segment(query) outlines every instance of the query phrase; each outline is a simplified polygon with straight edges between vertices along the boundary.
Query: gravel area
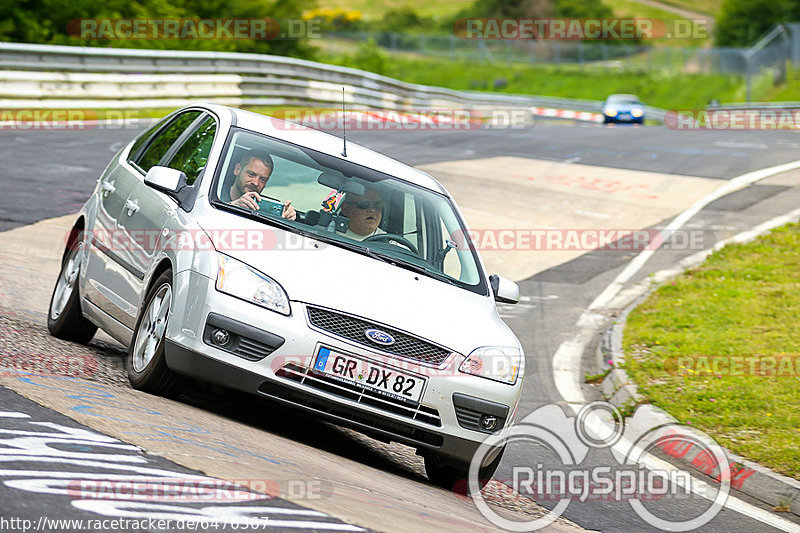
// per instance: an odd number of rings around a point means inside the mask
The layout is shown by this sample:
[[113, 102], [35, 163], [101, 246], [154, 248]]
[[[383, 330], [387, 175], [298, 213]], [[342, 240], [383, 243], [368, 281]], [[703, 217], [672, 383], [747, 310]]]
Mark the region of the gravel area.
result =
[[49, 334], [45, 325], [32, 321], [29, 317], [15, 314], [11, 309], [0, 307], [0, 371], [4, 375], [40, 374], [60, 376], [75, 377], [108, 385], [129, 386], [124, 366], [124, 359], [126, 352], [122, 345], [110, 340], [94, 339], [88, 346], [55, 339]]

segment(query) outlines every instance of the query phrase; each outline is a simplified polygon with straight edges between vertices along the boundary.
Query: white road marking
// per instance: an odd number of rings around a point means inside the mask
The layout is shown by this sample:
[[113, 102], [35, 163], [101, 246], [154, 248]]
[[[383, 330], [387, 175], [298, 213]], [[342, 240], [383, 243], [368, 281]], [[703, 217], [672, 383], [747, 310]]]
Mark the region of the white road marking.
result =
[[[690, 219], [706, 206], [712, 202], [724, 196], [768, 177], [800, 168], [800, 160], [785, 164], [775, 166], [744, 174], [730, 180], [724, 185], [697, 201], [689, 208], [673, 219], [661, 233], [662, 242], [667, 242], [674, 231], [678, 230]], [[589, 306], [590, 310], [601, 308], [607, 305], [621, 289], [623, 285], [633, 277], [659, 248], [652, 248], [640, 252], [617, 277]]]
[[[641, 251], [615, 279], [592, 303], [587, 310], [582, 313], [576, 324], [579, 329], [578, 333], [570, 339], [562, 343], [553, 356], [552, 363], [554, 384], [575, 415], [586, 402], [580, 384], [580, 367], [581, 359], [586, 347], [595, 336], [603, 321], [604, 317], [597, 310], [606, 306], [620, 291], [626, 282], [630, 280], [644, 265], [657, 249]], [[768, 177], [800, 168], [800, 160], [748, 173], [729, 180], [726, 184], [697, 201], [691, 207], [680, 214], [662, 231], [662, 242], [666, 241], [672, 233], [684, 225], [704, 207], [717, 199]], [[794, 523], [745, 502], [733, 496], [729, 496], [724, 507], [755, 519], [783, 531], [800, 533], [800, 526]], [[749, 238], [770, 227], [774, 227], [785, 221], [798, 211], [777, 217], [730, 239], [736, 240]], [[693, 483], [699, 487], [702, 481], [692, 476]], [[656, 468], [646, 463], [647, 468]]]
[[761, 143], [744, 142], [726, 141], [717, 141], [712, 144], [716, 146], [728, 148], [753, 149], [766, 149], [769, 147], [765, 144]]

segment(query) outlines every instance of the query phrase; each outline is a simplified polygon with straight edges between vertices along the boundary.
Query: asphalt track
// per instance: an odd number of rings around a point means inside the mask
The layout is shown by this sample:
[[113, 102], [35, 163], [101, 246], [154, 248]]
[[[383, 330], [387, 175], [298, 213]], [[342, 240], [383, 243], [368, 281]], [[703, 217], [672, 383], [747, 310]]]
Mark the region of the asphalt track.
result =
[[[348, 138], [408, 163], [426, 168], [454, 161], [475, 160], [476, 168], [467, 194], [491, 196], [494, 185], [491, 165], [480, 166], [486, 158], [500, 156], [557, 163], [567, 167], [581, 165], [692, 177], [726, 180], [747, 172], [797, 159], [800, 137], [796, 132], [679, 132], [660, 127], [603, 127], [540, 122], [534, 129], [459, 132], [427, 131], [391, 131], [349, 132]], [[132, 129], [109, 130], [0, 132], [0, 231], [75, 212], [90, 192], [100, 171], [115, 150], [136, 133]], [[523, 416], [543, 406], [563, 401], [553, 383], [551, 358], [562, 342], [574, 334], [574, 325], [581, 313], [633, 256], [629, 253], [594, 251], [552, 265], [519, 282], [525, 300], [517, 307], [502, 306], [502, 314], [524, 343], [528, 362], [526, 386], [520, 412]], [[784, 176], [751, 187], [711, 204], [694, 218], [689, 226], [701, 232], [705, 246], [797, 206], [796, 176]], [[625, 501], [601, 502], [572, 502], [563, 516], [586, 528], [604, 531], [636, 531], [659, 530], [642, 521]], [[553, 465], [548, 452], [522, 445], [509, 451], [496, 477], [510, 480], [512, 466]], [[761, 521], [725, 509], [702, 531], [765, 531], [770, 529]], [[665, 498], [647, 505], [656, 514], [675, 516], [696, 514], [708, 503], [699, 497]], [[695, 250], [677, 249], [659, 252], [633, 281], [635, 282]], [[625, 210], [625, 202], [614, 204], [611, 199], [621, 191], [584, 191], [579, 183], [576, 193], [598, 196], [592, 200], [602, 206], [605, 194], [611, 211]], [[213, 414], [236, 417], [235, 409], [221, 409], [211, 393], [195, 403]], [[609, 466], [616, 461], [600, 450], [589, 455], [584, 466]], [[12, 514], [23, 504], [3, 495], [4, 513]], [[459, 185], [457, 172], [444, 180], [454, 193]], [[539, 199], [532, 196], [514, 209], [524, 210], [526, 201], [534, 211]], [[584, 366], [588, 372], [594, 365], [591, 348], [585, 355]], [[585, 391], [587, 398], [599, 398], [598, 390], [588, 386]], [[485, 190], [481, 189], [481, 176], [486, 176]], [[297, 437], [313, 442], [307, 433]], [[486, 202], [496, 208], [498, 199]], [[660, 226], [666, 219], [646, 226]], [[687, 200], [695, 192], [686, 190]], [[549, 507], [555, 502], [539, 502]], [[235, 442], [236, 435], [225, 436]]]

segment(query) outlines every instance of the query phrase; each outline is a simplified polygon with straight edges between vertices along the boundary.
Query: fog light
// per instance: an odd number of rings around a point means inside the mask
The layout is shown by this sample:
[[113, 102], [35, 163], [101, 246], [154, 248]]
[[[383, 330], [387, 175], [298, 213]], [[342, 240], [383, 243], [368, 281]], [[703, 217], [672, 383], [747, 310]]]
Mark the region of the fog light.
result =
[[220, 329], [215, 329], [212, 333], [211, 340], [216, 344], [220, 346], [226, 346], [230, 341], [230, 334], [226, 330]]
[[483, 415], [480, 420], [481, 427], [485, 430], [492, 431], [496, 429], [498, 424], [498, 420], [497, 417], [490, 415]]

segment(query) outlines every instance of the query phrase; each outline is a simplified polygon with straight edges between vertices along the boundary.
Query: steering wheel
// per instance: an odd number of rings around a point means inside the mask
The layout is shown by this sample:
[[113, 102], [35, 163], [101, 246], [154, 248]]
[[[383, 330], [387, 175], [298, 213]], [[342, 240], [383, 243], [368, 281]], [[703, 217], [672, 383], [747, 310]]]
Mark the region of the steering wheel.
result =
[[361, 241], [366, 242], [372, 241], [383, 242], [396, 241], [404, 246], [417, 255], [420, 255], [419, 251], [413, 243], [404, 237], [396, 234], [386, 233], [369, 236]]

